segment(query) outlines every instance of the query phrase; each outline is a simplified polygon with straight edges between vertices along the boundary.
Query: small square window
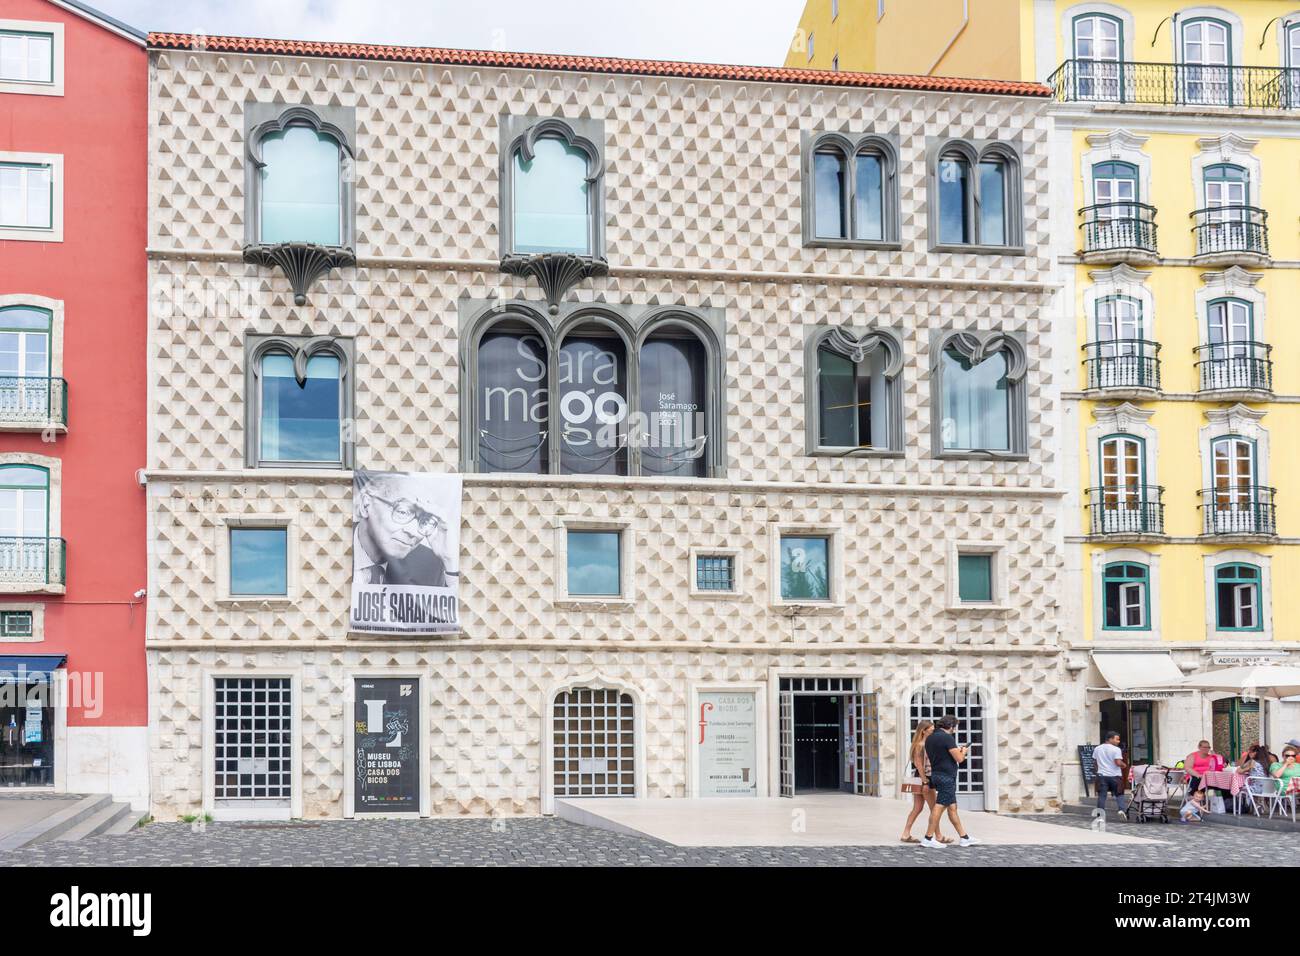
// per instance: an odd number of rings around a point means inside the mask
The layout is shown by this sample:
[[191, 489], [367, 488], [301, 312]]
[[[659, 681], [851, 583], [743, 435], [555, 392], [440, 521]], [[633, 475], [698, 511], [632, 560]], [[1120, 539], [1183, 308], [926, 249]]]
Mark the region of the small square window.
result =
[[830, 538], [825, 536], [782, 536], [780, 543], [780, 585], [781, 599], [785, 601], [831, 601]]
[[958, 554], [958, 595], [961, 603], [993, 603], [993, 554]]
[[567, 593], [574, 596], [618, 596], [622, 594], [621, 555], [621, 534], [617, 531], [590, 531], [568, 530], [567, 535]]
[[232, 596], [288, 596], [287, 580], [287, 528], [230, 528], [230, 592]]
[[21, 611], [0, 611], [0, 637], [12, 638], [17, 637], [31, 637], [34, 632], [33, 612], [26, 610]]
[[735, 558], [730, 555], [702, 555], [696, 557], [696, 591], [721, 591], [730, 592], [735, 590]]

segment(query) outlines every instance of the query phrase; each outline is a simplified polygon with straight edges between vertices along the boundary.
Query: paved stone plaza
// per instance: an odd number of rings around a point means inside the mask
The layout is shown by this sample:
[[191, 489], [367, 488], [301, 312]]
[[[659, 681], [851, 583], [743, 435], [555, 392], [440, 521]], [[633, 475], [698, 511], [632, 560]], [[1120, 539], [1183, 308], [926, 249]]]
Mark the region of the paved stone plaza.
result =
[[[1300, 866], [1300, 835], [1223, 826], [1133, 825], [1112, 821], [1107, 824], [1113, 832], [1159, 840], [1158, 844], [1117, 847], [1051, 846], [987, 846], [964, 849], [927, 850], [918, 846], [795, 848], [682, 848], [545, 818], [247, 824], [209, 824], [199, 831], [184, 823], [152, 823], [125, 836], [88, 838], [74, 843], [50, 843], [0, 855], [0, 866], [231, 866], [472, 865], [495, 866], [609, 865], [876, 866], [1005, 866], [1028, 865], [1073, 866]], [[1045, 827], [1088, 827], [1089, 819], [1064, 815], [1037, 819]], [[979, 815], [969, 820], [972, 834], [979, 834]]]

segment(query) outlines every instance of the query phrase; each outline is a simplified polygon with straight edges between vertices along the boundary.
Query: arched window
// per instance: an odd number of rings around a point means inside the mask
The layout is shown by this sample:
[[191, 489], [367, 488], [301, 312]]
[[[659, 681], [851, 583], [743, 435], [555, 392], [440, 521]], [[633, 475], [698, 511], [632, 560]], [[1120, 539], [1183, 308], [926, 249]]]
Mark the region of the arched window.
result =
[[804, 206], [805, 210], [804, 237], [806, 245], [898, 243], [898, 216], [896, 183], [897, 149], [892, 139], [872, 134], [853, 139], [837, 132], [806, 138]]
[[1194, 104], [1231, 106], [1234, 102], [1230, 72], [1232, 57], [1231, 25], [1223, 21], [1204, 17], [1186, 20], [1181, 27], [1181, 56], [1182, 88], [1186, 102]]
[[246, 187], [247, 203], [248, 243], [257, 245], [312, 244], [338, 249], [354, 247], [353, 177], [355, 113], [351, 108], [294, 106], [270, 103], [251, 103], [246, 107], [245, 120], [249, 159]]
[[856, 451], [901, 451], [903, 446], [901, 406], [902, 345], [896, 334], [880, 330], [862, 331], [834, 327], [812, 329], [805, 359], [810, 373], [806, 381], [808, 452], [840, 455]]
[[931, 200], [930, 226], [933, 246], [980, 246], [1014, 248], [1023, 245], [1021, 165], [1018, 153], [1010, 144], [995, 142], [948, 141], [932, 151]]
[[503, 180], [502, 256], [556, 253], [603, 259], [603, 126], [596, 120], [537, 119], [507, 116], [502, 118]]
[[470, 378], [462, 391], [463, 437], [467, 453], [465, 470], [506, 472], [697, 477], [719, 476], [725, 468], [721, 332], [714, 323], [683, 310], [631, 310], [604, 306], [584, 309], [553, 326], [544, 308], [513, 307], [507, 312], [489, 311], [469, 324], [461, 365]]
[[249, 336], [249, 369], [247, 374], [250, 413], [248, 458], [250, 467], [351, 467], [352, 371], [352, 341], [325, 336], [314, 338], [271, 336]]
[[1118, 434], [1104, 437], [1100, 445], [1102, 526], [1100, 530], [1104, 533], [1131, 532], [1136, 534], [1160, 529], [1151, 527], [1149, 504], [1154, 496], [1148, 494], [1145, 460], [1145, 444], [1142, 439], [1131, 435]]
[[477, 356], [477, 390], [479, 470], [486, 472], [548, 473], [549, 469], [548, 415], [549, 411], [549, 351], [546, 341], [537, 330], [523, 322], [506, 320], [492, 325], [479, 340]]
[[1272, 503], [1262, 501], [1264, 491], [1258, 484], [1255, 441], [1240, 436], [1228, 435], [1214, 439], [1210, 445], [1213, 486], [1205, 502], [1209, 510], [1207, 530], [1211, 533], [1259, 533], [1267, 523], [1260, 508]]
[[0, 307], [0, 420], [6, 423], [51, 421], [55, 419], [51, 378], [51, 345], [52, 313], [47, 309], [24, 306]]
[[1103, 630], [1150, 630], [1149, 569], [1146, 565], [1132, 562], [1106, 564], [1103, 572], [1104, 614]]
[[939, 418], [935, 441], [937, 454], [952, 453], [1023, 454], [1026, 446], [1023, 379], [1026, 369], [1025, 352], [1018, 340], [1001, 333], [956, 332], [940, 338], [932, 376], [937, 383]]
[[1087, 14], [1076, 17], [1073, 22], [1073, 55], [1077, 62], [1077, 94], [1080, 99], [1094, 101], [1114, 101], [1122, 99], [1121, 86], [1122, 81], [1121, 68], [1124, 47], [1123, 24], [1119, 19], [1103, 14]]
[[51, 557], [50, 534], [50, 474], [48, 468], [22, 464], [0, 465], [0, 580], [16, 583], [43, 583], [50, 580], [49, 565]]
[[1217, 614], [1217, 629], [1222, 630], [1262, 630], [1261, 597], [1261, 587], [1262, 575], [1259, 567], [1241, 562], [1218, 566], [1215, 571], [1215, 594]]

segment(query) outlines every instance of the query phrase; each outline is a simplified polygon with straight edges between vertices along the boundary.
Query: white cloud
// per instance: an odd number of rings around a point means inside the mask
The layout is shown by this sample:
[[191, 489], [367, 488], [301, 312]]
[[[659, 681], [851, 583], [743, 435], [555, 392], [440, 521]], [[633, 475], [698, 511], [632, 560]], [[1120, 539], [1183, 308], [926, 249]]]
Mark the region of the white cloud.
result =
[[780, 65], [802, 9], [803, 0], [645, 0], [598, 3], [585, 0], [390, 0], [280, 0], [91, 0], [91, 4], [141, 30], [416, 45], [770, 65]]

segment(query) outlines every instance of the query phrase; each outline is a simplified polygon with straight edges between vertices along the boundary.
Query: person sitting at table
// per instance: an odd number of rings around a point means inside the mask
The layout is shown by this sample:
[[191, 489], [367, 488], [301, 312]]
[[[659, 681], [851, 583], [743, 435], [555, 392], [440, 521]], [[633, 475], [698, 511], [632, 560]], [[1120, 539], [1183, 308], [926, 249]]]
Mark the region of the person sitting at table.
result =
[[1271, 766], [1277, 762], [1277, 757], [1273, 755], [1265, 743], [1256, 743], [1249, 748], [1242, 755], [1238, 762], [1237, 772], [1243, 776], [1257, 778], [1269, 776]]
[[1222, 756], [1213, 752], [1211, 743], [1207, 740], [1201, 740], [1198, 744], [1197, 750], [1188, 755], [1184, 762], [1184, 768], [1188, 775], [1187, 785], [1189, 793], [1194, 793], [1202, 788], [1202, 779], [1205, 773], [1222, 770], [1226, 764]]
[[1292, 778], [1300, 776], [1300, 750], [1293, 746], [1288, 746], [1283, 749], [1281, 760], [1271, 765], [1269, 769], [1272, 777], [1281, 781], [1280, 785], [1284, 793], [1289, 789]]

